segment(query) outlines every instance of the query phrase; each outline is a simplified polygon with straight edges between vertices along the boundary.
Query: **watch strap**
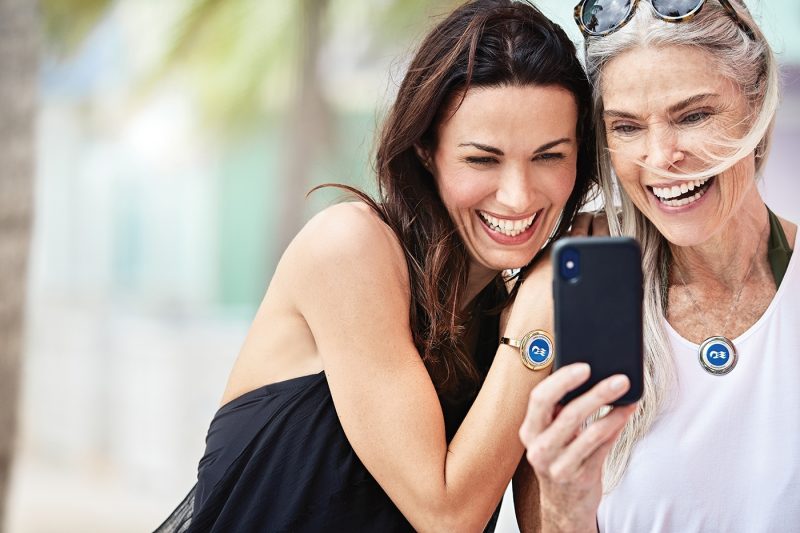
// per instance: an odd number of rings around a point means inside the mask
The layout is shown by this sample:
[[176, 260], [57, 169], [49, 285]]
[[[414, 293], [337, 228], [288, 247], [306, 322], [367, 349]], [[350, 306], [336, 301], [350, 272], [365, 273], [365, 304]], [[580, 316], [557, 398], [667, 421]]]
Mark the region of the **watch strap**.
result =
[[505, 344], [515, 348], [520, 348], [522, 345], [521, 339], [517, 339], [505, 337], [500, 337], [500, 342], [501, 344]]
[[546, 368], [550, 366], [554, 359], [554, 344], [552, 336], [547, 332], [543, 330], [532, 330], [527, 333], [520, 339], [512, 338], [504, 336], [500, 337], [500, 343], [505, 344], [518, 349], [519, 351], [522, 363], [530, 370], [538, 370]]

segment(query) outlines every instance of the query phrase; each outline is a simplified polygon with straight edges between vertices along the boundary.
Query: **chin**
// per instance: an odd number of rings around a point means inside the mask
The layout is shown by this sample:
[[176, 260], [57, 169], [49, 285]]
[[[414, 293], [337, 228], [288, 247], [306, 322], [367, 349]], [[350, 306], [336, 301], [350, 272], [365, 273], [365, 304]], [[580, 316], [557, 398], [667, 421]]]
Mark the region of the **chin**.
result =
[[689, 247], [701, 245], [710, 238], [712, 232], [706, 230], [705, 225], [701, 225], [689, 223], [665, 223], [661, 221], [657, 224], [652, 218], [648, 218], [657, 230], [671, 245], [681, 247]]
[[498, 257], [497, 259], [492, 259], [490, 268], [500, 271], [518, 269], [523, 268], [531, 262], [535, 256], [539, 248], [526, 254], [514, 254], [511, 256]]

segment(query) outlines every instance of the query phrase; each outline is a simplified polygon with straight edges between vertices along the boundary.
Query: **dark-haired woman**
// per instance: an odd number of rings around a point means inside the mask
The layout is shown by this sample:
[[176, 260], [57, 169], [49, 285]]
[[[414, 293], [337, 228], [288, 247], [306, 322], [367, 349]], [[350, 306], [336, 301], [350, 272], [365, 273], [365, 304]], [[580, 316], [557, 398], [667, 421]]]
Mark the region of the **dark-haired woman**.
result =
[[[530, 265], [550, 240], [568, 228], [590, 184], [594, 164], [590, 88], [567, 35], [530, 4], [505, 0], [480, 0], [463, 5], [431, 31], [420, 46], [380, 135], [377, 155], [378, 201], [356, 194], [361, 201], [333, 206], [313, 218], [291, 243], [282, 258], [229, 379], [221, 407], [211, 424], [195, 488], [160, 531], [479, 531], [493, 528], [493, 516], [524, 451], [516, 435], [531, 388], [541, 379], [549, 361], [549, 329], [549, 282], [520, 283], [514, 303], [498, 313], [508, 298], [501, 271]], [[522, 348], [512, 346], [529, 333]]]

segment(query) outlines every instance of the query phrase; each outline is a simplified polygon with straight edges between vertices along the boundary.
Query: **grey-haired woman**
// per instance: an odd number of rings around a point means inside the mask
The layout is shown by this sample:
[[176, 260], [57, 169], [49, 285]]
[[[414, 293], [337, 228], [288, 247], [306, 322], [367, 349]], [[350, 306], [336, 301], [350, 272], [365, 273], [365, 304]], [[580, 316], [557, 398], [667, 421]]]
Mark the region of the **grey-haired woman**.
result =
[[733, 0], [656, 0], [648, 1], [584, 0], [576, 7], [576, 19], [586, 37], [587, 67], [594, 86], [601, 174], [607, 206], [618, 197], [622, 216], [609, 218], [610, 233], [636, 236], [642, 244], [645, 281], [645, 393], [640, 403], [599, 416], [603, 406], [626, 391], [627, 379], [620, 376], [616, 393], [606, 382], [557, 411], [557, 400], [585, 379], [574, 367], [560, 369], [535, 388], [520, 434], [539, 481], [542, 527], [549, 531], [609, 531], [742, 532], [795, 530], [800, 522], [800, 429], [800, 302], [800, 268], [791, 257], [798, 226], [771, 213], [756, 187], [767, 156], [778, 99], [778, 68], [772, 51], [744, 4]]

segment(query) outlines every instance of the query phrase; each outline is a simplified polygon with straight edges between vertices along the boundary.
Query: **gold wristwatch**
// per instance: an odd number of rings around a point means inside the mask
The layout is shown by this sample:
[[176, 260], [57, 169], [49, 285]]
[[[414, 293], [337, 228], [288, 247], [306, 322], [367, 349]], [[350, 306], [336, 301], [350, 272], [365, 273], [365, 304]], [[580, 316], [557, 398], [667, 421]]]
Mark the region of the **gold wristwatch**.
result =
[[532, 330], [524, 335], [521, 339], [517, 339], [505, 337], [500, 337], [500, 343], [505, 344], [518, 349], [521, 357], [522, 363], [531, 370], [538, 370], [546, 368], [553, 362], [554, 356], [554, 345], [553, 340], [550, 334], [543, 330]]

